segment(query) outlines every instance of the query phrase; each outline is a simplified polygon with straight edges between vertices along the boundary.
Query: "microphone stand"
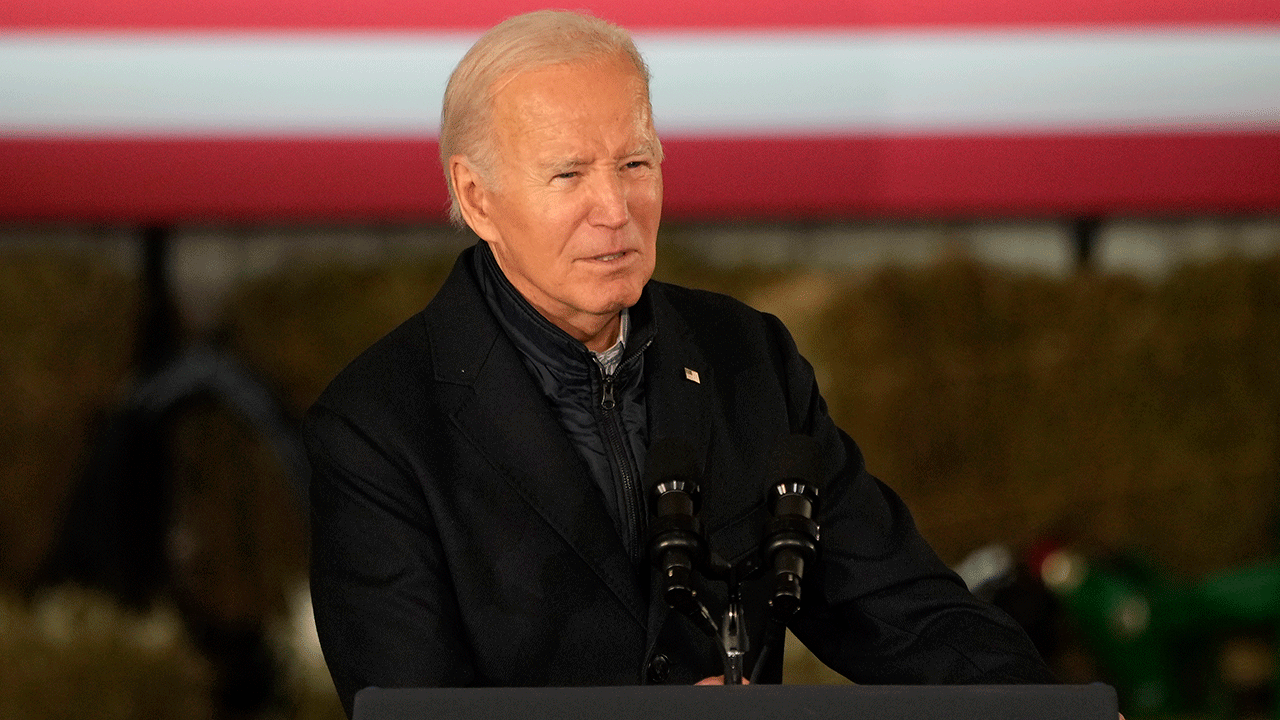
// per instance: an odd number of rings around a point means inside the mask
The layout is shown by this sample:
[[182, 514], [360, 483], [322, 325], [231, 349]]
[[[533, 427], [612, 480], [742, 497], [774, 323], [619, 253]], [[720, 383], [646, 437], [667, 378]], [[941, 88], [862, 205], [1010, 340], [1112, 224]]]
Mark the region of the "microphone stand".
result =
[[745, 677], [745, 657], [750, 647], [741, 582], [756, 576], [763, 567], [750, 558], [737, 566], [731, 566], [716, 557], [707, 560], [708, 567], [704, 568], [705, 575], [719, 579], [727, 584], [727, 603], [721, 622], [717, 623], [692, 586], [690, 574], [680, 565], [665, 571], [664, 599], [672, 609], [682, 613], [709, 637], [716, 639], [724, 670], [724, 685], [742, 685]]
[[[742, 685], [746, 677], [745, 658], [750, 646], [741, 584], [760, 575], [771, 563], [763, 563], [751, 556], [734, 567], [717, 557], [707, 557], [705, 552], [690, 552], [694, 549], [668, 537], [655, 546], [669, 551], [668, 558], [675, 561], [662, 568], [665, 584], [663, 596], [669, 606], [687, 617], [709, 637], [715, 639], [723, 665], [724, 685]], [[764, 642], [750, 678], [753, 683], [775, 644], [783, 638], [786, 619], [798, 609], [798, 584], [796, 576], [784, 571], [775, 583], [774, 597], [769, 604], [768, 626]], [[721, 622], [717, 623], [693, 586], [693, 571], [697, 565], [706, 565], [701, 570], [705, 577], [720, 580], [726, 584], [727, 600]], [[800, 545], [811, 552], [816, 551], [815, 542], [795, 542], [795, 536], [788, 533], [787, 542], [774, 544], [790, 548]], [[688, 542], [689, 535], [680, 539]]]
[[728, 593], [727, 604], [721, 629], [720, 636], [724, 657], [724, 685], [743, 685], [745, 655], [749, 648], [749, 644], [745, 614], [737, 568], [729, 568], [726, 579]]
[[706, 574], [724, 580], [727, 586], [728, 598], [722, 621], [718, 624], [692, 587], [690, 575], [681, 568], [674, 571], [669, 569], [665, 574], [664, 598], [670, 607], [690, 618], [707, 636], [716, 639], [724, 670], [724, 685], [743, 685], [745, 658], [749, 644], [740, 580], [755, 574], [760, 567], [749, 562], [735, 568], [716, 559], [709, 561], [710, 567], [705, 569]]

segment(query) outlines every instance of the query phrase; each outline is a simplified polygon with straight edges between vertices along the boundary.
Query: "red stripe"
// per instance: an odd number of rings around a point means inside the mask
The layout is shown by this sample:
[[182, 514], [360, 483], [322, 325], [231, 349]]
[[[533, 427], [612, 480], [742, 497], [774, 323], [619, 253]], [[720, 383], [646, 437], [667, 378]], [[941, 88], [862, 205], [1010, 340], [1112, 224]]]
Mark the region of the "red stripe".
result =
[[[1267, 212], [1280, 211], [1280, 134], [1198, 135], [1167, 135], [952, 137], [894, 137], [700, 142], [668, 144], [670, 160], [665, 165], [668, 205], [703, 217], [818, 218], [870, 216], [883, 217], [1102, 216], [1132, 214]], [[715, 168], [715, 182], [706, 183], [706, 168]]]
[[[693, 219], [798, 219], [1113, 215], [1183, 213], [1272, 213], [1280, 211], [1280, 134], [1003, 137], [866, 137], [736, 140], [669, 140], [664, 168], [667, 218]], [[265, 140], [147, 141], [0, 140], [0, 221], [69, 220], [142, 222], [223, 221], [441, 221], [446, 199], [432, 141]]]
[[[588, 9], [633, 30], [671, 28], [722, 29], [769, 28], [884, 28], [907, 27], [1268, 25], [1280, 24], [1280, 3], [1275, 0], [1113, 0], [1105, 3], [1092, 0], [925, 0], [882, 2], [875, 0], [757, 0], [753, 2], [668, 0], [594, 0], [567, 4]], [[0, 5], [0, 28], [205, 30], [214, 29], [308, 30], [346, 30], [483, 29], [511, 15], [545, 6], [537, 0], [469, 0], [465, 2], [423, 2], [419, 0], [216, 0], [201, 3], [166, 0], [14, 0]]]
[[333, 219], [353, 220], [402, 219], [435, 219], [441, 215], [445, 192], [433, 141], [363, 140], [14, 140], [0, 139], [0, 218], [27, 220], [153, 221]]

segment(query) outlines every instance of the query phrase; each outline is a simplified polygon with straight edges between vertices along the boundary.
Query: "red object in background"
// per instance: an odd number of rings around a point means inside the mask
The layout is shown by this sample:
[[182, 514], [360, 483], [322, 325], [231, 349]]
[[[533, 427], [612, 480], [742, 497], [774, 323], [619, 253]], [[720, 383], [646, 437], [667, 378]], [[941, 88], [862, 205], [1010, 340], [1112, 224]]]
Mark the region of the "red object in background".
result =
[[[1280, 98], [1273, 98], [1276, 110], [1259, 122], [1121, 127], [1090, 123], [955, 131], [881, 124], [840, 129], [805, 127], [718, 131], [715, 119], [694, 130], [664, 131], [667, 218], [831, 219], [869, 217], [1085, 216], [1196, 213], [1268, 213], [1280, 211]], [[88, 220], [97, 222], [266, 221], [442, 221], [447, 200], [434, 138], [425, 133], [369, 132], [280, 133], [270, 128], [222, 134], [141, 129], [63, 132], [6, 129], [6, 101], [0, 70], [0, 221]], [[912, 3], [878, 4], [829, 0], [802, 4], [599, 0], [589, 8], [636, 31], [677, 38], [689, 30], [834, 32], [889, 38], [902, 31], [985, 30], [1032, 33], [1063, 30], [1101, 36], [1155, 29], [1180, 33], [1263, 29], [1280, 39], [1280, 9], [1275, 1], [1196, 2], [1044, 3], [1027, 0], [922, 0]], [[120, 31], [226, 39], [229, 30], [253, 35], [354, 33], [375, 38], [419, 31], [476, 31], [538, 3], [500, 0], [433, 7], [399, 0], [361, 3], [227, 0], [195, 6], [147, 0], [14, 3], [0, 11], [0, 50], [7, 37], [109, 37]], [[1279, 68], [1242, 68], [1237, 86], [1257, 76], [1276, 78]], [[803, 82], [806, 78], [790, 76], [757, 82]], [[1070, 85], [1072, 77], [1045, 79]]]

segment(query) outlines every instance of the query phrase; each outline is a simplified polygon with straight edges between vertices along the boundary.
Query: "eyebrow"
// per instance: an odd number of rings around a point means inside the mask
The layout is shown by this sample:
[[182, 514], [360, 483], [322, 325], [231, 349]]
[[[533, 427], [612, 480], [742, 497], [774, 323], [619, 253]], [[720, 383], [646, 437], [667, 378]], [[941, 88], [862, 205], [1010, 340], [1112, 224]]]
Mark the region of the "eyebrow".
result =
[[567, 158], [548, 160], [541, 165], [546, 171], [557, 174], [590, 164], [587, 160], [579, 157], [571, 157]]
[[629, 152], [622, 155], [617, 159], [646, 154], [654, 154], [654, 144], [651, 139], [646, 139], [642, 141]]
[[[540, 164], [544, 170], [558, 174], [580, 167], [592, 164], [591, 162], [581, 157], [574, 156], [568, 158], [548, 160]], [[620, 160], [624, 158], [653, 153], [653, 143], [646, 139], [629, 151], [618, 156], [613, 160]]]

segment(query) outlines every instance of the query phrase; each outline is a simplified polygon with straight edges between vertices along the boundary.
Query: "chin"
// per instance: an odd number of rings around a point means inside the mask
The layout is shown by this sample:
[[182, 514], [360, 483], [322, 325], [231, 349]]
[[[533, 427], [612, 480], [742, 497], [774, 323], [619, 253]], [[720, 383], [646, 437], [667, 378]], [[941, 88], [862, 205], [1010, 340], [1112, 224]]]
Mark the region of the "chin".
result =
[[593, 304], [598, 310], [599, 314], [607, 314], [617, 312], [624, 308], [630, 307], [638, 302], [643, 291], [644, 283], [628, 283], [613, 287], [607, 294], [597, 295], [597, 301]]
[[617, 300], [617, 310], [620, 310], [625, 307], [630, 307], [639, 302], [643, 288], [643, 284], [631, 292], [619, 297]]

